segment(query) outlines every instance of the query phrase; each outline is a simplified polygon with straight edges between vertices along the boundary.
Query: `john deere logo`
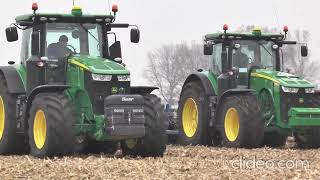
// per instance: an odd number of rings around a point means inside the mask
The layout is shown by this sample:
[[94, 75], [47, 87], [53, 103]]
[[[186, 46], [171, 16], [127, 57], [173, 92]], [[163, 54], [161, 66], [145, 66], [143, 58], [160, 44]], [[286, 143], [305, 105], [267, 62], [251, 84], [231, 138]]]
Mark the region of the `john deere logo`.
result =
[[111, 93], [114, 94], [118, 92], [118, 88], [116, 87], [112, 87], [111, 89]]
[[302, 103], [300, 104], [304, 103], [304, 99], [303, 98], [299, 98], [299, 103]]

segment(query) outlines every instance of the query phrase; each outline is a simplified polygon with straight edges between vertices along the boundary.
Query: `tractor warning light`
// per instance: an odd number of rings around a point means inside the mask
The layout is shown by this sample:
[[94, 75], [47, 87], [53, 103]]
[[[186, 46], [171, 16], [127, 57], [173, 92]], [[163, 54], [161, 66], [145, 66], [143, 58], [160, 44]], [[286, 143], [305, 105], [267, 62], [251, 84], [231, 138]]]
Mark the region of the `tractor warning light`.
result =
[[260, 36], [262, 32], [261, 27], [257, 26], [255, 26], [252, 32], [252, 34], [257, 35], [255, 36]]
[[113, 13], [117, 13], [118, 12], [118, 8], [117, 4], [113, 4], [112, 7], [112, 11]]
[[288, 26], [284, 26], [283, 29], [283, 30], [286, 34], [288, 31]]
[[228, 30], [228, 25], [226, 24], [223, 25], [223, 30], [226, 31]]
[[38, 4], [37, 3], [33, 3], [32, 6], [33, 14], [36, 14], [36, 12], [38, 9]]
[[82, 16], [82, 8], [79, 6], [74, 6], [72, 9], [72, 15], [77, 16]]
[[33, 3], [32, 6], [32, 10], [34, 11], [38, 10], [38, 4], [37, 3]]

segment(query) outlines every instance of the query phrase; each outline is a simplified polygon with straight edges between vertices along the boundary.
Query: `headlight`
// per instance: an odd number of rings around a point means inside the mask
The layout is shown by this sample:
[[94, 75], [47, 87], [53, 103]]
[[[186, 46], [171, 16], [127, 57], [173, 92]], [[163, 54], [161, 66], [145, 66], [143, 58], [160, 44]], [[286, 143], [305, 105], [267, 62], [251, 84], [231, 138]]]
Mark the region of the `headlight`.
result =
[[117, 75], [118, 81], [130, 81], [130, 75], [118, 75], [118, 77]]
[[282, 86], [282, 90], [287, 93], [297, 93], [299, 90], [299, 88], [294, 88]]
[[314, 91], [315, 93], [314, 88], [305, 88], [305, 93], [314, 93]]
[[112, 75], [108, 75], [96, 74], [92, 74], [92, 79], [96, 81], [111, 81], [112, 77]]

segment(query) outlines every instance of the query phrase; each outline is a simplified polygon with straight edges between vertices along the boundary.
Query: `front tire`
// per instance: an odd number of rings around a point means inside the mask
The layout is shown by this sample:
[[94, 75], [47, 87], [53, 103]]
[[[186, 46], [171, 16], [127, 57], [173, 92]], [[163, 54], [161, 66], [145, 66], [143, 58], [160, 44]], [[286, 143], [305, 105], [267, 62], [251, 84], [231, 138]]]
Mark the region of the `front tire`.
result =
[[0, 75], [0, 154], [6, 155], [11, 154], [20, 154], [26, 152], [26, 147], [25, 138], [22, 134], [17, 134], [16, 113], [16, 105], [17, 97], [16, 95], [9, 92], [8, 89], [6, 79], [2, 76], [4, 75]]
[[208, 122], [209, 106], [208, 100], [203, 89], [199, 83], [194, 82], [190, 82], [184, 86], [183, 90], [182, 90], [179, 102], [178, 113], [178, 127], [179, 131], [178, 138], [178, 143], [182, 145], [208, 145], [210, 137], [208, 132], [209, 126]]
[[221, 137], [222, 142], [222, 146], [228, 147], [241, 148], [253, 148], [260, 147], [262, 144], [264, 132], [264, 123], [260, 107], [256, 99], [253, 95], [233, 95], [225, 98], [218, 113], [218, 120], [219, 126], [218, 126]]
[[37, 95], [32, 103], [30, 110], [30, 114], [28, 123], [29, 127], [28, 133], [29, 135], [30, 155], [41, 158], [48, 157], [68, 155], [72, 153], [76, 144], [76, 140], [74, 132], [75, 115], [71, 101], [63, 94], [55, 93], [42, 93]]
[[148, 94], [143, 96], [144, 100], [145, 125], [145, 136], [141, 138], [135, 139], [131, 139], [121, 142], [121, 147], [123, 155], [129, 155], [147, 157], [162, 157], [166, 149], [167, 136], [165, 126], [165, 116], [163, 107], [161, 103], [161, 99], [156, 96], [157, 95]]

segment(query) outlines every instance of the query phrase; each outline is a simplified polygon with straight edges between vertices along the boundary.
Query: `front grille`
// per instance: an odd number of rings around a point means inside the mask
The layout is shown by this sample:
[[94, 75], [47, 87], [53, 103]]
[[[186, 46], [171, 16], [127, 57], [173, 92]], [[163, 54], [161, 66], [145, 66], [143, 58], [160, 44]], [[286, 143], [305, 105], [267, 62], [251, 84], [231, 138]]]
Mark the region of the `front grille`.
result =
[[[319, 94], [311, 94], [305, 93], [305, 90], [303, 89], [299, 89], [298, 93], [287, 93], [283, 92], [282, 88], [280, 88], [280, 109], [281, 119], [285, 121], [288, 121], [289, 117], [288, 118], [288, 113], [289, 109], [294, 107], [299, 108], [299, 107], [304, 108], [317, 108], [316, 98], [317, 99], [319, 99]], [[301, 97], [303, 100], [303, 102], [302, 103], [298, 101]]]
[[111, 81], [105, 82], [107, 81], [94, 81], [90, 72], [86, 71], [85, 70], [84, 77], [85, 83], [85, 87], [87, 91], [91, 101], [93, 108], [93, 112], [96, 114], [104, 114], [104, 98], [112, 94], [116, 94], [119, 92], [112, 92], [111, 88], [114, 88], [118, 90], [121, 88], [125, 89], [123, 93], [130, 94], [130, 82], [121, 82], [117, 81], [117, 77], [115, 76], [112, 77]]

